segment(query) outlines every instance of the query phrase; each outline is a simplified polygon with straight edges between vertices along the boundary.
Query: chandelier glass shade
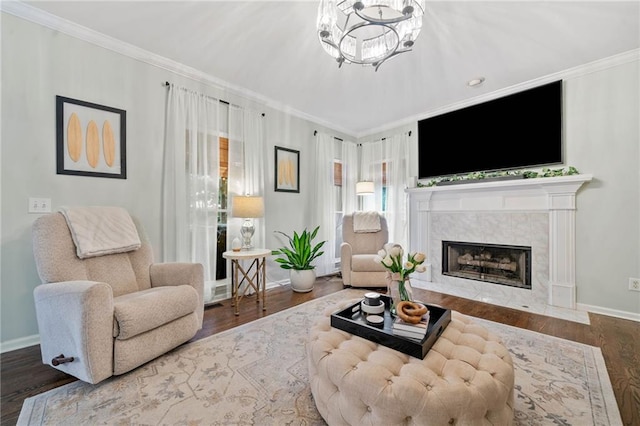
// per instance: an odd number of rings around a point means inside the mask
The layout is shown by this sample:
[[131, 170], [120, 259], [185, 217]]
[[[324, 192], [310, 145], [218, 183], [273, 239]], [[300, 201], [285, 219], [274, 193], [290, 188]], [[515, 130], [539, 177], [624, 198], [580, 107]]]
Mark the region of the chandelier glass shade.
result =
[[317, 25], [318, 36], [323, 49], [336, 60], [340, 67], [344, 62], [373, 66], [377, 70], [384, 61], [401, 53], [410, 51], [421, 30], [426, 0], [321, 0], [318, 8]]

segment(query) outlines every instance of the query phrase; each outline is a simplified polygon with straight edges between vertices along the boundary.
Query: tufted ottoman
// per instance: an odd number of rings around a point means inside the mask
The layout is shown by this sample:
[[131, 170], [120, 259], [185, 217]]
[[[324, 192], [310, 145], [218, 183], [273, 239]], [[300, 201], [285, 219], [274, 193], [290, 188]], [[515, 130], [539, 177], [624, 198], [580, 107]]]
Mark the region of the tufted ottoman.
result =
[[351, 305], [355, 300], [348, 300], [326, 310], [322, 318], [311, 328], [307, 347], [309, 375], [312, 393], [319, 412], [329, 425], [490, 425], [509, 425], [513, 423], [513, 402], [514, 373], [511, 356], [498, 338], [463, 314], [452, 310], [451, 321], [423, 360], [402, 353], [332, 327], [330, 321], [330, 314]]

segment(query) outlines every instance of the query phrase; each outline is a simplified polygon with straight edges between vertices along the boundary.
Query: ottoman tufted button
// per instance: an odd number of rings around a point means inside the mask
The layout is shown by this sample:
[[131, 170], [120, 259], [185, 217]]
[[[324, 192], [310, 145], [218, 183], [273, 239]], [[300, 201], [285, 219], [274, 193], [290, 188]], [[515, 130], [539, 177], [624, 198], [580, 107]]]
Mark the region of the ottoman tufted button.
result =
[[433, 390], [432, 389], [432, 386], [430, 385], [426, 385], [426, 389], [429, 391]]
[[367, 406], [367, 411], [370, 412], [372, 411], [372, 408], [369, 406]]
[[455, 423], [455, 419], [453, 418], [451, 418], [448, 423], [449, 424], [453, 425]]

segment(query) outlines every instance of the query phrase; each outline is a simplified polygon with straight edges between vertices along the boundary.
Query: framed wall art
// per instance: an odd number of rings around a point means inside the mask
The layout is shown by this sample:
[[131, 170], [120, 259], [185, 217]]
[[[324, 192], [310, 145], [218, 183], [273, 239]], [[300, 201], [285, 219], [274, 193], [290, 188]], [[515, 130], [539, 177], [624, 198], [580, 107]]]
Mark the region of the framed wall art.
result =
[[57, 145], [56, 150], [57, 174], [87, 176], [126, 179], [126, 111], [119, 109], [56, 95], [56, 131]]
[[300, 181], [299, 170], [300, 166], [299, 159], [299, 151], [291, 149], [275, 146], [275, 191], [282, 192], [291, 192], [300, 193]]

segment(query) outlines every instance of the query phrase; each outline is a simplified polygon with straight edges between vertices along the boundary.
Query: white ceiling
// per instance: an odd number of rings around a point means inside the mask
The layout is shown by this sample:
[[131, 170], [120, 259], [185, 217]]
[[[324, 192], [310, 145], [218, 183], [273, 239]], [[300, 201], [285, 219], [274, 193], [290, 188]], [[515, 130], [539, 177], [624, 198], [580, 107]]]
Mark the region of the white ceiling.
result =
[[[639, 1], [548, 1], [514, 1], [428, 1], [422, 31], [412, 51], [383, 64], [376, 73], [372, 67], [345, 64], [342, 68], [321, 49], [315, 30], [317, 1], [79, 1], [30, 1], [26, 3], [88, 28], [203, 72], [232, 87], [239, 88], [356, 137], [425, 117], [434, 111], [497, 91], [530, 82], [588, 63], [640, 48], [640, 5]], [[481, 87], [469, 88], [465, 82], [480, 75], [487, 79]]]

